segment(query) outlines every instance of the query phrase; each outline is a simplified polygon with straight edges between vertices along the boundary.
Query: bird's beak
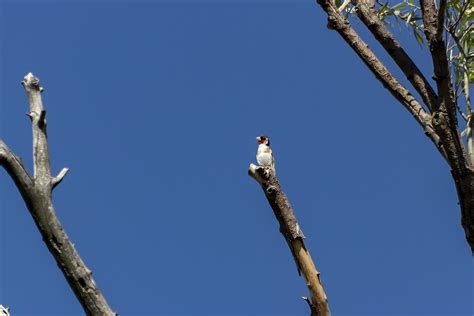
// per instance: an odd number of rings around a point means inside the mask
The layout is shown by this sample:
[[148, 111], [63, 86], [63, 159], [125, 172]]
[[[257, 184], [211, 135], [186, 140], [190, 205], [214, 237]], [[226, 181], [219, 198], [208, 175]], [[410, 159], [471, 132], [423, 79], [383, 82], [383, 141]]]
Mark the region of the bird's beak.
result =
[[260, 137], [256, 137], [257, 142], [260, 142]]

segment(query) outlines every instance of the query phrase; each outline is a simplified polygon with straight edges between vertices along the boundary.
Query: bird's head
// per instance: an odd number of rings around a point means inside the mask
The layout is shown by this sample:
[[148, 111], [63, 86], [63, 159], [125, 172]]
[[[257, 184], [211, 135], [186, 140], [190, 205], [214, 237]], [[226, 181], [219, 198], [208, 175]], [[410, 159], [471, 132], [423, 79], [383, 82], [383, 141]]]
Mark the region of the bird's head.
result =
[[259, 145], [263, 144], [268, 146], [270, 145], [270, 141], [268, 137], [264, 135], [259, 135], [261, 136], [256, 137], [256, 139]]

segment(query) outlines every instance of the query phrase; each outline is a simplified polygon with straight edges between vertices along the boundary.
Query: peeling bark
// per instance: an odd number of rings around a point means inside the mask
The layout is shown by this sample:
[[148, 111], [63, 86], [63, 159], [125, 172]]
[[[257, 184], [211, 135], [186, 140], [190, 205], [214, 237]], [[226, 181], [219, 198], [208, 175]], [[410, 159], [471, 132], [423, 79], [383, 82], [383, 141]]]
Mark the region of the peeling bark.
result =
[[53, 188], [59, 184], [69, 170], [65, 167], [56, 178], [51, 176], [47, 136], [46, 112], [43, 107], [41, 96], [41, 89], [38, 78], [29, 73], [22, 82], [28, 96], [30, 108], [28, 115], [31, 119], [33, 136], [34, 177], [30, 177], [19, 158], [0, 139], [0, 165], [4, 167], [15, 183], [47, 246], [87, 315], [94, 316], [109, 316], [116, 315], [111, 309], [97, 286], [92, 276], [92, 272], [87, 268], [65, 232], [55, 213], [51, 198]]
[[284, 237], [289, 247], [296, 264], [299, 275], [303, 274], [311, 297], [311, 299], [303, 297], [308, 303], [310, 307], [312, 316], [330, 316], [330, 311], [328, 301], [320, 278], [320, 274], [316, 268], [314, 263], [304, 242], [304, 234], [297, 221], [292, 208], [286, 195], [281, 189], [280, 183], [271, 169], [251, 164], [248, 173], [252, 177], [260, 184], [271, 207], [279, 223], [280, 231]]

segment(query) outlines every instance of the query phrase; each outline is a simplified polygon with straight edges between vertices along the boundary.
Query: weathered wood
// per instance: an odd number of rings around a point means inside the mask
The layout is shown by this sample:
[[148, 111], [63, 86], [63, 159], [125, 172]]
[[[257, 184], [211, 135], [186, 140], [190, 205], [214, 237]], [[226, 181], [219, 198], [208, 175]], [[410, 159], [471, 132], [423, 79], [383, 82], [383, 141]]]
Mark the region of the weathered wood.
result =
[[278, 222], [280, 227], [280, 231], [284, 237], [289, 247], [296, 264], [299, 275], [302, 274], [305, 279], [311, 298], [304, 298], [308, 303], [311, 309], [311, 316], [330, 316], [330, 311], [328, 301], [320, 278], [320, 274], [317, 269], [304, 242], [304, 234], [298, 223], [288, 199], [283, 191], [277, 178], [271, 169], [251, 164], [248, 171], [249, 175], [255, 179], [261, 186]]
[[51, 173], [47, 137], [46, 113], [43, 107], [41, 96], [41, 88], [37, 77], [30, 73], [25, 76], [22, 83], [28, 96], [30, 108], [28, 115], [31, 119], [33, 136], [33, 148], [34, 176], [30, 177], [19, 158], [0, 140], [0, 163], [6, 170], [14, 181], [24, 200], [26, 205], [48, 248], [87, 315], [96, 316], [107, 316], [116, 315], [111, 309], [97, 286], [92, 276], [92, 272], [87, 268], [65, 232], [55, 213], [51, 198], [53, 188], [60, 183], [67, 172], [67, 168], [63, 169], [57, 177], [52, 177]]

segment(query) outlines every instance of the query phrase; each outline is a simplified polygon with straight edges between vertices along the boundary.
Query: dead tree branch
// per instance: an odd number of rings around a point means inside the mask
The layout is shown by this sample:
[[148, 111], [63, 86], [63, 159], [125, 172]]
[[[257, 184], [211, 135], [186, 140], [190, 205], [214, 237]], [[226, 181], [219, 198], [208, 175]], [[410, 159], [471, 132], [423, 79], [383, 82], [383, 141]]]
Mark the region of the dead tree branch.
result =
[[29, 72], [25, 77], [22, 83], [28, 96], [30, 109], [28, 115], [31, 119], [33, 135], [33, 147], [34, 177], [30, 177], [19, 158], [0, 139], [0, 165], [4, 167], [15, 183], [47, 246], [87, 315], [94, 316], [109, 316], [116, 315], [111, 309], [97, 286], [92, 276], [92, 272], [87, 268], [65, 232], [55, 213], [51, 198], [53, 188], [59, 184], [67, 172], [67, 168], [63, 169], [57, 177], [52, 177], [51, 173], [47, 137], [46, 113], [43, 107], [41, 96], [42, 89], [38, 78]]
[[296, 219], [288, 199], [285, 194], [281, 189], [280, 183], [271, 169], [251, 164], [248, 171], [249, 175], [253, 178], [260, 184], [271, 207], [280, 225], [280, 231], [284, 237], [289, 247], [296, 264], [299, 274], [304, 276], [312, 300], [306, 299], [311, 309], [311, 315], [316, 316], [330, 316], [330, 311], [328, 301], [320, 278], [320, 274], [316, 268], [314, 263], [304, 242], [304, 235]]

